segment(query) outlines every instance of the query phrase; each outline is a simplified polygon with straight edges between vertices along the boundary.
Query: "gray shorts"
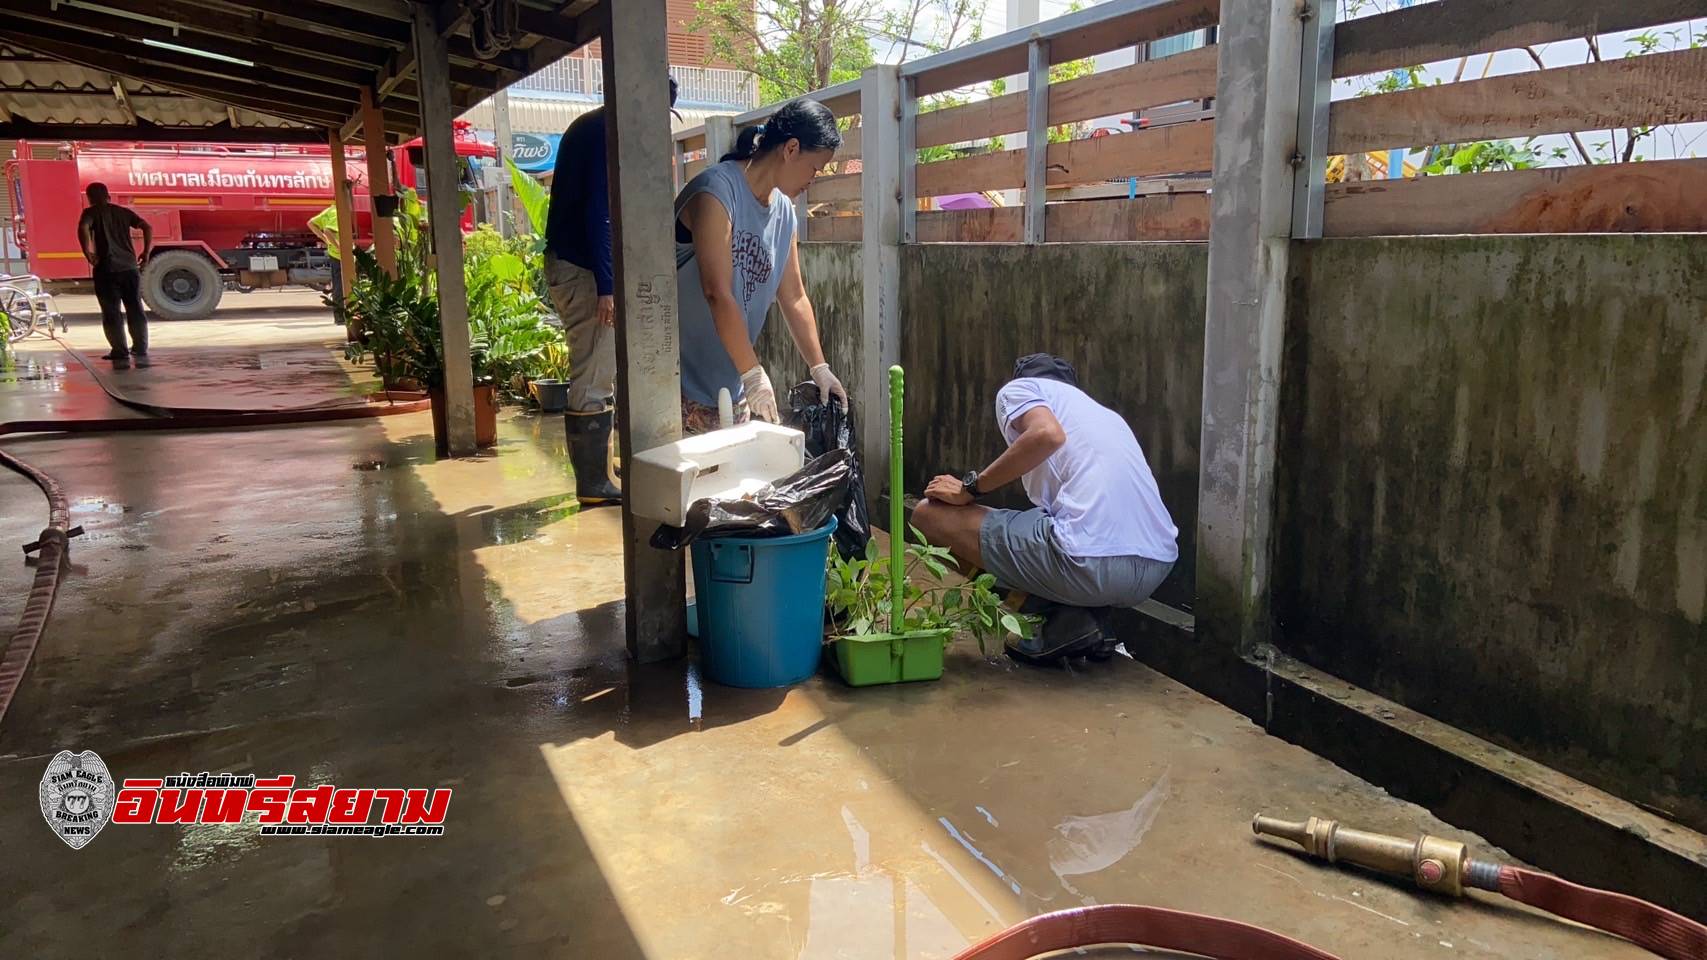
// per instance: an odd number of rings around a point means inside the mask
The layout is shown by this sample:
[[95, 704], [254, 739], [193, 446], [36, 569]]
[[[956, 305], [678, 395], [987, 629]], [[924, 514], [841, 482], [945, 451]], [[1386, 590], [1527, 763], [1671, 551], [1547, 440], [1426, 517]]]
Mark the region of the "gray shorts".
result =
[[1148, 599], [1170, 573], [1174, 563], [1133, 556], [1073, 558], [1062, 552], [1053, 535], [1053, 520], [1039, 508], [1024, 511], [993, 509], [983, 519], [979, 535], [984, 567], [1000, 584], [1053, 602], [1080, 607], [1132, 607]]

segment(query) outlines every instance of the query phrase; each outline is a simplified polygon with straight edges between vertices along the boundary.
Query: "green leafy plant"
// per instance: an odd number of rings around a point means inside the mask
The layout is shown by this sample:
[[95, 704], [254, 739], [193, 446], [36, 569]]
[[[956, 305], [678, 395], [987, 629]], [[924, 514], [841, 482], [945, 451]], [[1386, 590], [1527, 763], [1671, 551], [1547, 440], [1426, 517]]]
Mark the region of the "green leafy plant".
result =
[[541, 351], [535, 379], [545, 379], [568, 380], [570, 372], [570, 355], [567, 345], [561, 337], [557, 337]]
[[[969, 633], [977, 642], [982, 653], [989, 655], [991, 646], [1007, 634], [1028, 638], [1039, 620], [1005, 609], [994, 591], [995, 578], [986, 572], [969, 581], [951, 582], [948, 565], [953, 562], [948, 548], [930, 545], [915, 527], [910, 529], [913, 542], [907, 543], [904, 573], [902, 618], [896, 632], [947, 629], [951, 639]], [[891, 602], [890, 560], [874, 539], [868, 542], [865, 556], [845, 560], [832, 550], [827, 577], [826, 603], [839, 625], [832, 637], [863, 636], [889, 629]]]
[[1472, 173], [1499, 170], [1520, 170], [1534, 168], [1543, 162], [1543, 156], [1533, 148], [1532, 141], [1522, 144], [1509, 140], [1500, 140], [1454, 145], [1438, 151], [1438, 157], [1424, 167], [1424, 172], [1430, 175]]
[[550, 195], [548, 190], [537, 180], [518, 167], [507, 155], [504, 160], [510, 178], [512, 189], [523, 205], [534, 235], [542, 239], [546, 228]]
[[500, 385], [516, 392], [525, 389], [526, 378], [539, 376], [547, 347], [562, 342], [561, 334], [548, 322], [546, 308], [534, 288], [527, 258], [508, 249], [506, 242], [487, 226], [469, 236], [465, 245], [465, 274], [475, 382]]
[[[345, 302], [345, 313], [360, 332], [360, 339], [347, 345], [346, 356], [352, 362], [359, 362], [371, 355], [377, 372], [388, 389], [407, 379], [417, 380], [424, 386], [435, 382], [421, 376], [422, 366], [410, 358], [415, 348], [412, 340], [425, 328], [438, 329], [438, 304], [430, 278], [415, 270], [400, 269], [394, 278], [384, 271], [371, 251], [358, 248], [353, 253], [357, 268], [350, 295]], [[438, 380], [442, 383], [442, 363], [438, 370]]]

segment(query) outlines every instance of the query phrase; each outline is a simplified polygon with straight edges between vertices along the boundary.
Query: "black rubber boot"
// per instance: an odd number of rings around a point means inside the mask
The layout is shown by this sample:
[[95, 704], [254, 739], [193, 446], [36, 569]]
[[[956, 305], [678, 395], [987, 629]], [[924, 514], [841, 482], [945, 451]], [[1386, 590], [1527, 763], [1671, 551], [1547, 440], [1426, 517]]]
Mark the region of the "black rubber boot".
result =
[[610, 443], [613, 421], [613, 410], [607, 409], [599, 412], [581, 412], [569, 411], [565, 413], [565, 430], [571, 464], [576, 483], [576, 496], [582, 506], [614, 505], [622, 502], [622, 490], [610, 481]]
[[1035, 607], [1029, 602], [1021, 608], [1023, 612], [1042, 615], [1046, 619], [1031, 638], [1022, 640], [1010, 636], [1005, 644], [1005, 652], [1015, 660], [1038, 665], [1055, 663], [1067, 658], [1088, 656], [1101, 649], [1104, 637], [1096, 618], [1090, 609], [1051, 604], [1040, 600]]

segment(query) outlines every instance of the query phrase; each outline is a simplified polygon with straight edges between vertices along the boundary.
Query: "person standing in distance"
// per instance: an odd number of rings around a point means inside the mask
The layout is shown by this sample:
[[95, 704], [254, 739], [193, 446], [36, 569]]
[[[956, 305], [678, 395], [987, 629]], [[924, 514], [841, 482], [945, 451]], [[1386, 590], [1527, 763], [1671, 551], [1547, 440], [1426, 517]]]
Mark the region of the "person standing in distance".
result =
[[[544, 272], [553, 306], [562, 322], [570, 358], [570, 383], [564, 427], [579, 501], [584, 506], [621, 503], [622, 493], [612, 477], [610, 456], [616, 370], [614, 278], [606, 145], [606, 113], [602, 106], [575, 119], [563, 134], [554, 168], [545, 234]], [[669, 79], [671, 107], [677, 99], [677, 82]]]
[[754, 349], [772, 303], [779, 306], [796, 346], [824, 400], [847, 404], [847, 391], [825, 361], [814, 311], [800, 274], [794, 199], [805, 191], [842, 142], [833, 113], [818, 101], [802, 98], [786, 103], [764, 124], [742, 130], [734, 150], [691, 180], [678, 195], [675, 203], [683, 426], [688, 435], [716, 429], [718, 392], [725, 387], [736, 402], [736, 422], [754, 417], [774, 423], [780, 420], [776, 393]]
[[[109, 190], [104, 183], [94, 182], [85, 187], [89, 206], [82, 211], [78, 225], [78, 234], [83, 254], [92, 267], [95, 293], [102, 313], [103, 331], [112, 350], [103, 359], [111, 360], [115, 369], [129, 369], [133, 354], [139, 367], [148, 365], [147, 321], [140, 295], [140, 269], [152, 252], [153, 228], [131, 209], [111, 203]], [[139, 258], [130, 235], [132, 229], [142, 232], [143, 248]], [[126, 316], [128, 316], [129, 345], [126, 340]]]

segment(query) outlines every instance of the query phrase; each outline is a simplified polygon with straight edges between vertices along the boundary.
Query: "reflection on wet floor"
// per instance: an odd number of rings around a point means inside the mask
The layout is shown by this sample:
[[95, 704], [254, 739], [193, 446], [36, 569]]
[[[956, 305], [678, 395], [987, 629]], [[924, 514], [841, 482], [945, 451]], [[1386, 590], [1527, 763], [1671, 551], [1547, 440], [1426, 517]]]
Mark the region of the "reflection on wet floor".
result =
[[[1142, 902], [1250, 920], [1351, 958], [1642, 956], [1608, 939], [1494, 902], [1431, 900], [1366, 875], [1331, 869], [1249, 835], [1251, 814], [1330, 814], [1378, 830], [1464, 835], [1125, 657], [1071, 672], [1018, 668], [957, 645], [941, 682], [854, 690], [822, 676], [787, 690], [736, 690], [705, 682], [691, 661], [634, 667], [624, 657], [620, 512], [574, 508], [559, 419], [506, 412], [495, 455], [435, 462], [426, 413], [350, 424], [213, 433], [22, 438], [6, 445], [66, 481], [88, 535], [73, 545], [74, 573], [0, 739], [0, 957], [140, 955], [278, 957], [941, 958], [1032, 914], [1090, 903]], [[33, 803], [46, 756], [60, 749], [95, 749], [119, 777], [197, 771], [295, 775], [306, 783], [453, 788], [447, 834], [436, 839], [260, 838], [247, 826], [113, 826], [76, 854], [50, 835]], [[0, 476], [0, 543], [32, 539], [42, 523], [36, 493], [10, 474]], [[0, 625], [15, 621], [29, 569], [0, 566]], [[16, 410], [35, 383], [0, 384], [0, 410]]]

